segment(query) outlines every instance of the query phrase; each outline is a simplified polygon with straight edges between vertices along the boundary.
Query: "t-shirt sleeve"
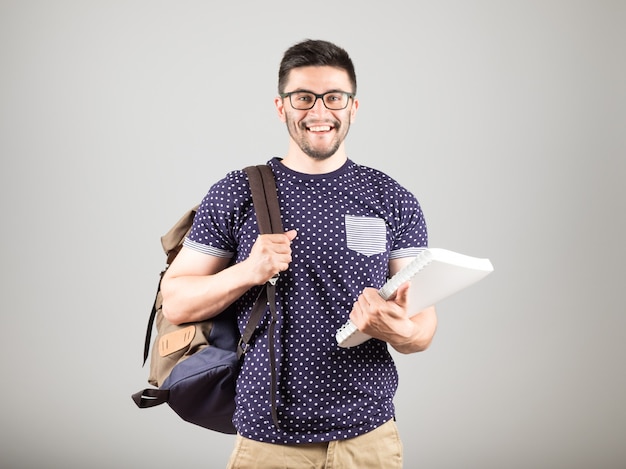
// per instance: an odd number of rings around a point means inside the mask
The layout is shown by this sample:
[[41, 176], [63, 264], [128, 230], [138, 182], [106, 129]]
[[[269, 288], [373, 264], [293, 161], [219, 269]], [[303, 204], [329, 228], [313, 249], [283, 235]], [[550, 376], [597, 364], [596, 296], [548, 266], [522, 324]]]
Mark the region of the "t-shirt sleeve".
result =
[[250, 205], [251, 196], [245, 174], [241, 171], [233, 171], [212, 186], [204, 197], [198, 208], [190, 233], [184, 241], [184, 246], [206, 254], [226, 258], [232, 258], [237, 251], [238, 244], [236, 235], [242, 219], [242, 214]]
[[394, 240], [390, 254], [390, 259], [408, 257], [415, 257], [419, 252], [428, 247], [428, 235], [426, 223], [422, 209], [415, 195], [403, 187], [398, 185], [395, 189], [397, 192], [394, 199], [396, 202], [393, 215], [395, 220], [395, 235]]

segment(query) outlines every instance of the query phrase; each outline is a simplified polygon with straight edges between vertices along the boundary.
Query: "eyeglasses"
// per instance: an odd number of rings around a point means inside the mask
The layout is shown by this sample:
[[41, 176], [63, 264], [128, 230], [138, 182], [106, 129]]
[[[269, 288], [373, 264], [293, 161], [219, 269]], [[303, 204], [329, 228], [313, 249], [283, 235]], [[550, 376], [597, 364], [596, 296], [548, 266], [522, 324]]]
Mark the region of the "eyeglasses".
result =
[[330, 110], [342, 110], [346, 108], [349, 102], [350, 98], [354, 98], [355, 94], [351, 93], [339, 91], [331, 91], [321, 94], [317, 94], [306, 91], [292, 91], [294, 92], [283, 93], [279, 94], [281, 98], [289, 97], [290, 103], [293, 108], [299, 110], [308, 110], [314, 107], [318, 99], [322, 99], [325, 107]]

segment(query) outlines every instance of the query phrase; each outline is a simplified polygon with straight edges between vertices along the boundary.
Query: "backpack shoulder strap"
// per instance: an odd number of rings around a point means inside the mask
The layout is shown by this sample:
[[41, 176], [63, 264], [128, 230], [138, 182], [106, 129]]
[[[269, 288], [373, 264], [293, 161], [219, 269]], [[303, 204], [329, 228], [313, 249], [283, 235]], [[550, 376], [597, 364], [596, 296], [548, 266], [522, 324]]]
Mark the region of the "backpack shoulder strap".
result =
[[[261, 234], [282, 233], [283, 229], [278, 201], [274, 176], [271, 168], [267, 165], [258, 165], [243, 168], [248, 176], [253, 199], [253, 203], [257, 217], [257, 222]], [[265, 309], [269, 302], [271, 314], [275, 317], [275, 285], [279, 275], [276, 275], [266, 283], [265, 287], [261, 289], [255, 303], [238, 345], [238, 355], [240, 356], [246, 352], [257, 325], [265, 313]]]
[[282, 233], [283, 229], [278, 202], [275, 181], [273, 173], [271, 169], [268, 165], [257, 165], [244, 168], [249, 180], [251, 190], [259, 228], [261, 234]]
[[[278, 394], [275, 346], [275, 330], [278, 317], [275, 298], [278, 275], [274, 275], [260, 291], [251, 312], [250, 316], [238, 345], [237, 353], [239, 358], [246, 352], [257, 325], [265, 313], [266, 308], [269, 304], [271, 318], [269, 336], [270, 377], [271, 383], [270, 389], [271, 413], [274, 424], [280, 429], [276, 403]], [[258, 165], [244, 168], [248, 176], [259, 228], [261, 234], [282, 233], [284, 232], [280, 214], [280, 207], [278, 201], [274, 175], [269, 165]]]

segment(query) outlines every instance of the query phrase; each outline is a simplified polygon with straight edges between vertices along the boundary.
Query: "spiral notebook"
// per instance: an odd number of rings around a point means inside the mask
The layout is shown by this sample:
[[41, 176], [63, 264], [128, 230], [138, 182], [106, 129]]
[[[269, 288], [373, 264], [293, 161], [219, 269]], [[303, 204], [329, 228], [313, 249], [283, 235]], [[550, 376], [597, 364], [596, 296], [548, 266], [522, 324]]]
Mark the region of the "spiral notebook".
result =
[[[493, 271], [493, 267], [489, 259], [475, 257], [440, 248], [426, 248], [409, 264], [387, 281], [383, 287], [379, 290], [379, 294], [385, 299], [389, 299], [400, 285], [410, 280], [411, 284], [409, 291], [408, 304], [408, 309], [415, 314], [427, 307], [435, 304], [477, 282]], [[349, 319], [336, 333], [336, 339], [340, 347], [351, 347], [361, 344], [371, 337], [359, 331]]]

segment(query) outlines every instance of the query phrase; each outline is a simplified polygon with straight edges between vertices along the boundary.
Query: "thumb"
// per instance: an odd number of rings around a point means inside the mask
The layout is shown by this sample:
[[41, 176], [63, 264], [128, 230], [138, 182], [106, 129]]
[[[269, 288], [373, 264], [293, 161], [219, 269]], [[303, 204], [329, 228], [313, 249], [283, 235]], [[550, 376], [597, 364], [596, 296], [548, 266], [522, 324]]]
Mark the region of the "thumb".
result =
[[406, 308], [408, 304], [408, 297], [410, 285], [410, 282], [405, 282], [397, 289], [393, 299], [395, 303], [404, 308]]
[[285, 232], [284, 234], [288, 237], [289, 241], [291, 241], [297, 236], [297, 232], [294, 228], [294, 230], [290, 230]]

